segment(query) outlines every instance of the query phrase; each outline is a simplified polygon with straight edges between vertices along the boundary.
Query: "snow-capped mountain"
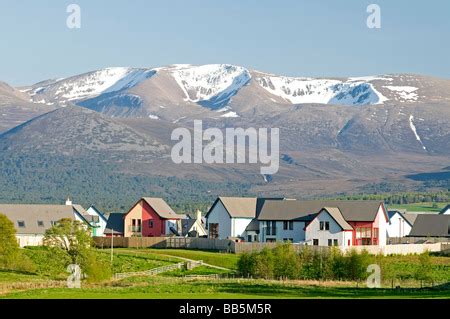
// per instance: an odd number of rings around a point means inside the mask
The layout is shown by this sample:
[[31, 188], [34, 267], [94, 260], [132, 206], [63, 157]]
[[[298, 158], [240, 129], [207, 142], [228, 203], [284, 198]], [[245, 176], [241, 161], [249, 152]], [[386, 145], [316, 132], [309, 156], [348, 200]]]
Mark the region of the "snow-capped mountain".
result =
[[246, 69], [242, 67], [222, 64], [223, 65], [213, 64], [214, 65], [191, 66], [184, 68], [179, 68], [171, 72], [172, 75], [184, 93], [187, 101], [194, 102], [213, 109], [217, 109], [226, 106], [232, 96], [233, 96], [245, 85], [250, 81], [251, 77], [250, 72]]
[[[102, 110], [111, 106], [127, 108], [127, 103], [134, 109], [152, 105], [156, 102], [171, 105], [196, 104], [211, 110], [228, 110], [233, 107], [233, 100], [235, 96], [252, 93], [260, 96], [264, 95], [267, 103], [296, 104], [319, 104], [361, 106], [382, 104], [392, 102], [418, 102], [422, 96], [418, 81], [413, 77], [400, 75], [390, 76], [374, 76], [342, 79], [291, 77], [273, 75], [247, 69], [243, 67], [226, 64], [195, 65], [179, 64], [165, 67], [151, 68], [134, 68], [118, 67], [99, 70], [63, 79], [38, 83], [26, 90], [33, 102], [51, 105], [55, 103], [64, 105], [70, 102], [88, 107], [92, 104], [89, 100], [94, 99], [95, 108]], [[157, 92], [134, 89], [142, 84], [154, 88]], [[118, 116], [129, 113], [130, 112], [118, 112]], [[268, 94], [263, 94], [261, 88]], [[146, 112], [137, 112], [141, 115]], [[235, 112], [240, 110], [230, 110]]]
[[39, 84], [34, 86], [28, 92], [33, 101], [37, 103], [53, 103], [56, 101], [63, 104], [72, 101], [78, 101], [98, 96], [98, 95], [108, 93], [121, 91], [131, 88], [155, 74], [155, 71], [148, 69], [126, 68], [122, 67], [114, 67], [90, 72], [64, 79], [60, 79], [43, 86]]
[[365, 79], [350, 79], [346, 81], [326, 79], [300, 78], [273, 76], [262, 76], [257, 78], [257, 82], [270, 93], [286, 100], [293, 104], [303, 104], [312, 103], [342, 105], [364, 105], [381, 104], [388, 99], [375, 89], [374, 85]]

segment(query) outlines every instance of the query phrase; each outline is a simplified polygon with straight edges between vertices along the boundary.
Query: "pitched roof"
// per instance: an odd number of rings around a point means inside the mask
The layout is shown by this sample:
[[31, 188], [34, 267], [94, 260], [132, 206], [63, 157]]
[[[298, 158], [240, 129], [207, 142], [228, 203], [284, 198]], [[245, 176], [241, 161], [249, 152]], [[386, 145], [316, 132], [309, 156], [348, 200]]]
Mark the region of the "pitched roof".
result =
[[450, 204], [446, 206], [440, 211], [440, 214], [444, 214], [447, 210], [450, 210]]
[[[46, 230], [52, 227], [52, 223], [60, 220], [64, 218], [74, 219], [73, 210], [72, 206], [62, 205], [49, 205], [27, 204], [0, 204], [0, 214], [4, 215], [14, 223], [17, 234], [44, 234]], [[19, 227], [18, 221], [22, 221], [25, 223], [24, 227]], [[38, 222], [42, 222], [44, 226], [39, 226]]]
[[206, 215], [207, 217], [219, 200], [223, 205], [232, 219], [238, 217], [245, 218], [253, 218], [256, 216], [256, 212], [257, 198], [253, 197], [249, 198], [243, 197], [219, 197], [215, 202], [209, 211]]
[[259, 220], [304, 220], [308, 221], [312, 220], [323, 207], [337, 207], [346, 221], [371, 221], [375, 220], [379, 208], [383, 203], [380, 201], [368, 201], [322, 200], [293, 200], [275, 201], [268, 200], [264, 204], [258, 217]]
[[180, 219], [180, 216], [174, 212], [170, 206], [161, 198], [143, 197], [142, 200], [144, 200], [147, 204], [151, 206], [156, 213], [162, 218], [167, 219]]
[[417, 218], [418, 214], [403, 214], [404, 219], [412, 226], [413, 226]]
[[103, 213], [97, 209], [94, 205], [92, 205], [85, 211], [90, 215], [89, 210], [92, 210], [96, 212], [98, 216], [104, 220], [105, 221], [107, 221], [108, 217]]
[[347, 223], [338, 207], [324, 207], [321, 211], [321, 212], [326, 211], [336, 222], [343, 230], [353, 230], [353, 227]]
[[124, 231], [124, 218], [125, 214], [121, 213], [110, 213], [109, 216], [106, 227], [104, 231], [104, 234], [108, 234], [123, 235]]
[[[196, 222], [198, 220], [194, 219], [182, 219], [181, 222], [182, 232], [181, 232], [184, 237], [190, 233], [193, 226]], [[203, 225], [200, 224], [199, 227], [203, 228], [203, 229], [205, 232]]]
[[404, 211], [400, 210], [393, 210], [388, 212], [389, 220], [391, 220], [393, 216], [397, 214], [400, 216], [407, 222], [412, 226], [413, 226], [416, 219], [419, 214], [417, 214], [405, 213]]
[[259, 222], [255, 217], [248, 225], [245, 230], [246, 231], [259, 231]]
[[410, 232], [409, 237], [450, 237], [450, 215], [424, 214], [422, 215], [418, 215], [414, 224]]
[[75, 204], [73, 205], [72, 206], [76, 213], [77, 212], [80, 217], [84, 219], [85, 222], [92, 226], [91, 223], [98, 223], [99, 221], [99, 216], [90, 215], [81, 205]]

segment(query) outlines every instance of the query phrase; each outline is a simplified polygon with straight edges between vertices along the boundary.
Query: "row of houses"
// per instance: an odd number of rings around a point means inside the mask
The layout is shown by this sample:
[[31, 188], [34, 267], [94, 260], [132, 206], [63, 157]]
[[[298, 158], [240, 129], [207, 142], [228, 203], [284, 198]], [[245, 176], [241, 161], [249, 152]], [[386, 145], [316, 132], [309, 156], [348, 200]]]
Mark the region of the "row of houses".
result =
[[278, 198], [255, 198], [219, 197], [206, 215], [209, 238], [241, 238], [249, 242], [266, 242], [287, 241], [309, 245], [324, 246], [339, 246], [344, 247], [366, 245], [385, 245], [389, 220], [387, 212], [383, 203], [378, 201], [326, 201], [314, 200], [308, 201]]
[[287, 241], [307, 245], [344, 247], [370, 245], [385, 246], [388, 242], [388, 238], [396, 238], [408, 236], [421, 237], [437, 237], [450, 238], [450, 205], [442, 210], [439, 215], [425, 214], [410, 214], [400, 211], [388, 211], [383, 201], [300, 200], [280, 198], [219, 197], [214, 202], [205, 217], [198, 211], [192, 215], [177, 214], [162, 198], [142, 197], [127, 212], [106, 214], [99, 211], [94, 205], [85, 210], [81, 205], [73, 204], [69, 198], [64, 205], [44, 205], [0, 204], [0, 213], [5, 215], [15, 224], [18, 241], [21, 247], [37, 245], [41, 245], [46, 230], [63, 218], [68, 218], [80, 221], [91, 231], [92, 236], [136, 237], [165, 237], [169, 236], [184, 237], [207, 237], [215, 239], [228, 239], [251, 242], [266, 242]]

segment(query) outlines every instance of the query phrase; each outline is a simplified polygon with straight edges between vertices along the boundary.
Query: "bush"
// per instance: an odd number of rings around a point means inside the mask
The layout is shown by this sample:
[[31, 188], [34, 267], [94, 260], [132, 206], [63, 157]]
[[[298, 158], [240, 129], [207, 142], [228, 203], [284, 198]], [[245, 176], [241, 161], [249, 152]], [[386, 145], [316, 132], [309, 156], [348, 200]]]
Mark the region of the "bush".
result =
[[242, 254], [238, 262], [238, 270], [241, 275], [269, 279], [281, 279], [286, 278], [290, 279], [321, 280], [351, 280], [360, 281], [366, 279], [368, 275], [367, 271], [367, 267], [370, 263], [370, 255], [365, 251], [358, 254], [354, 249], [345, 255], [337, 248], [318, 250], [312, 249], [305, 245], [298, 254], [293, 245], [288, 243], [278, 245], [272, 249], [264, 248], [261, 252], [257, 252]]
[[285, 243], [286, 244], [281, 244], [272, 250], [273, 256], [273, 273], [274, 277], [279, 279], [284, 278], [295, 279], [299, 277], [301, 268], [299, 256], [298, 255], [291, 244]]
[[13, 223], [4, 215], [0, 213], [0, 269], [4, 269], [25, 272], [33, 272], [35, 268], [31, 260], [24, 256], [21, 251], [18, 243], [16, 237], [16, 232]]
[[365, 279], [368, 277], [367, 268], [370, 263], [370, 257], [367, 251], [363, 251], [362, 253], [357, 253], [353, 248], [348, 254], [346, 267], [347, 271], [346, 278], [351, 280], [360, 281]]

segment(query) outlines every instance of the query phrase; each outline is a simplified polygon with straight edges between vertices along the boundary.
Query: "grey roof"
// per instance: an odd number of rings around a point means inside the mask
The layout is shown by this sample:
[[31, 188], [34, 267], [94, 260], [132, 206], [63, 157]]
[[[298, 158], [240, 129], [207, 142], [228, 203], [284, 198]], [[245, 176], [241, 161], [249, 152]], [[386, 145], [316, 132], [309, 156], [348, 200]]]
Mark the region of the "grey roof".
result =
[[257, 198], [233, 197], [219, 197], [219, 199], [227, 210], [231, 217], [235, 217], [252, 218], [256, 217], [256, 210]]
[[109, 216], [106, 227], [104, 231], [104, 234], [108, 234], [123, 235], [124, 233], [124, 216], [126, 216], [122, 213], [110, 213]]
[[99, 210], [93, 205], [92, 205], [87, 209], [90, 210], [88, 209], [93, 209], [99, 216], [101, 218], [105, 221], [107, 221], [108, 217], [107, 214], [105, 217], [105, 214]]
[[174, 212], [170, 206], [161, 198], [143, 197], [142, 200], [144, 200], [147, 204], [151, 206], [156, 213], [162, 218], [167, 219], [180, 219], [180, 216]]
[[409, 235], [409, 237], [450, 237], [450, 215], [424, 214], [422, 215], [418, 215]]
[[259, 222], [255, 217], [248, 225], [245, 230], [246, 231], [259, 231]]
[[79, 216], [85, 220], [88, 224], [92, 226], [91, 223], [98, 223], [99, 221], [99, 216], [95, 216], [88, 214], [86, 210], [80, 205], [75, 204], [71, 206], [73, 207], [73, 209], [77, 212]]
[[268, 200], [276, 201], [283, 200], [283, 198], [267, 198], [245, 197], [218, 197], [208, 212], [205, 217], [207, 218], [209, 214], [218, 202], [222, 202], [223, 205], [229, 214], [233, 218], [255, 218], [258, 214], [265, 201]]
[[450, 204], [446, 206], [440, 211], [440, 214], [444, 214], [447, 210], [450, 210]]
[[316, 200], [310, 200], [306, 201], [300, 200], [290, 200], [278, 201], [266, 200], [258, 217], [259, 220], [302, 220], [309, 221], [313, 219], [322, 208], [327, 207], [337, 207], [346, 221], [371, 221], [375, 220], [380, 205], [384, 203], [380, 201], [360, 201]]
[[324, 211], [328, 212], [329, 214], [337, 223], [343, 230], [353, 230], [353, 227], [347, 223], [338, 207], [324, 207], [321, 212]]
[[[17, 234], [44, 234], [46, 230], [52, 227], [52, 222], [56, 222], [64, 218], [74, 219], [73, 210], [72, 206], [62, 205], [50, 205], [28, 204], [0, 204], [0, 213], [9, 218], [14, 224]], [[25, 223], [25, 227], [18, 227], [18, 221], [22, 221]], [[43, 226], [39, 226], [37, 222], [43, 222]]]
[[401, 210], [392, 210], [388, 212], [389, 220], [391, 220], [394, 215], [397, 214], [398, 214], [412, 226], [414, 225], [416, 219], [419, 214], [416, 214], [406, 213]]

